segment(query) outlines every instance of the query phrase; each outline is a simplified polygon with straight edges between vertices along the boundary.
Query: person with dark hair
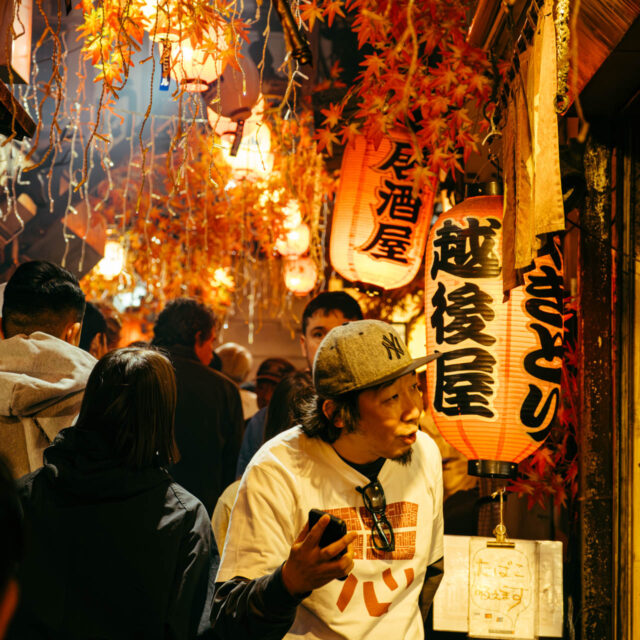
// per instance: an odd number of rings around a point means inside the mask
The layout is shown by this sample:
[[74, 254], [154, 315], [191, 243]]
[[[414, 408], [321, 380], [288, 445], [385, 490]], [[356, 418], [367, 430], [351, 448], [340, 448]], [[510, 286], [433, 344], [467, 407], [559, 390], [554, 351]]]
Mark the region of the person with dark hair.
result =
[[[313, 363], [316, 352], [322, 340], [330, 330], [347, 322], [363, 318], [362, 310], [356, 300], [344, 291], [326, 291], [319, 294], [306, 305], [302, 315], [300, 343], [302, 352], [307, 361], [309, 372], [313, 367]], [[249, 421], [245, 430], [236, 470], [236, 476], [240, 477], [252, 457], [261, 445], [263, 441], [266, 409], [261, 409]]]
[[[212, 614], [213, 633], [221, 637], [348, 638], [386, 639], [424, 637], [424, 622], [442, 575], [443, 536], [441, 459], [436, 444], [417, 426], [423, 405], [414, 371], [437, 356], [412, 359], [404, 342], [390, 324], [375, 320], [361, 320], [335, 327], [326, 335], [315, 355], [313, 373], [315, 394], [308, 403], [301, 426], [291, 428], [268, 441], [253, 458], [241, 480], [217, 577]], [[343, 519], [347, 534], [321, 547], [321, 538], [332, 516]], [[326, 512], [313, 527], [308, 525], [311, 508]]]
[[362, 311], [357, 301], [345, 291], [327, 291], [320, 293], [307, 304], [303, 312], [301, 324], [301, 349], [308, 362], [309, 370], [313, 369], [313, 362], [317, 349], [327, 333], [333, 328], [350, 321], [363, 319]]
[[0, 455], [0, 640], [5, 637], [6, 630], [16, 608], [18, 601], [19, 591], [16, 576], [17, 568], [24, 555], [25, 539], [24, 525], [22, 515], [22, 510], [19, 502], [17, 488], [6, 461]]
[[235, 478], [235, 466], [239, 450], [243, 426], [242, 404], [237, 386], [223, 375], [209, 367], [213, 353], [213, 345], [216, 335], [216, 320], [212, 311], [205, 305], [191, 298], [179, 298], [168, 303], [156, 320], [152, 344], [167, 351], [175, 369], [178, 395], [175, 426], [176, 440], [180, 454], [180, 461], [172, 465], [171, 472], [175, 479], [203, 502], [210, 516], [221, 493]]
[[[314, 391], [309, 372], [296, 371], [283, 378], [276, 386], [267, 409], [267, 413], [264, 436], [264, 443], [294, 425], [300, 424], [302, 417], [302, 408], [313, 395]], [[222, 551], [228, 527], [231, 510], [241, 481], [237, 480], [227, 487], [218, 500], [212, 516], [212, 527], [218, 549]]]
[[99, 309], [92, 302], [87, 302], [80, 336], [79, 347], [94, 356], [98, 360], [108, 352], [107, 341], [107, 323], [105, 318]]
[[284, 378], [295, 371], [294, 365], [284, 358], [268, 358], [260, 364], [256, 376], [256, 392], [259, 409], [247, 422], [244, 432], [236, 469], [236, 478], [240, 477], [251, 458], [264, 442], [264, 435], [265, 425], [269, 403], [276, 387]]
[[19, 480], [19, 487], [29, 534], [29, 548], [19, 572], [22, 595], [8, 638], [98, 638], [120, 640], [130, 638], [190, 639], [195, 636], [207, 593], [211, 533], [210, 520], [202, 504], [172, 479], [166, 468], [175, 460], [174, 417], [177, 396], [174, 371], [168, 359], [156, 350], [124, 348], [110, 352], [99, 361], [90, 376], [76, 426], [60, 431], [52, 446], [44, 452], [45, 466]]
[[91, 355], [78, 347], [85, 304], [85, 298], [76, 278], [63, 268], [46, 261], [34, 261], [19, 265], [5, 287], [2, 311], [2, 327], [5, 340], [0, 341], [0, 453], [6, 456], [16, 478], [42, 466], [42, 452], [53, 440], [60, 430], [71, 425], [78, 412], [87, 379], [96, 361]]

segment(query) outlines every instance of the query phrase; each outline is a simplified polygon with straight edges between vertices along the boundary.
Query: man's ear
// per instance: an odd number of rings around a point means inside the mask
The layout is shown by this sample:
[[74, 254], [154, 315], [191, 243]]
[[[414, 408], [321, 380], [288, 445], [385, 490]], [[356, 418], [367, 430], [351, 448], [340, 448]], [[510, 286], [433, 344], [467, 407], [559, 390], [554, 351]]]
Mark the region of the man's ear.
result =
[[10, 579], [5, 589], [4, 593], [0, 594], [0, 638], [4, 638], [10, 621], [17, 606], [19, 591], [17, 583], [15, 579]]
[[72, 345], [77, 346], [79, 345], [82, 326], [82, 322], [70, 322], [64, 330], [62, 338], [64, 341]]
[[102, 333], [97, 333], [93, 338], [89, 347], [89, 353], [99, 360], [101, 357], [107, 353], [106, 334]]
[[344, 426], [344, 421], [339, 417], [334, 415], [336, 411], [335, 403], [332, 400], [328, 399], [323, 401], [322, 408], [323, 413], [328, 420], [332, 421], [335, 427], [342, 429]]
[[304, 358], [308, 360], [308, 356], [307, 349], [306, 340], [304, 334], [301, 334], [300, 339], [300, 345], [302, 354]]

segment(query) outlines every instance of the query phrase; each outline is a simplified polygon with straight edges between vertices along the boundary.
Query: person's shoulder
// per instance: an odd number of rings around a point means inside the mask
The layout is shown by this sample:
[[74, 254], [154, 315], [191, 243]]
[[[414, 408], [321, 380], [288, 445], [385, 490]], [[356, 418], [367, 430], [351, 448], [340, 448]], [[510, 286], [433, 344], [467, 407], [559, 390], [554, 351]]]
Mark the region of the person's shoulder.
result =
[[287, 469], [291, 472], [301, 472], [302, 468], [314, 462], [319, 457], [319, 449], [325, 444], [321, 441], [307, 436], [300, 426], [294, 426], [278, 434], [262, 445], [258, 451], [253, 457], [248, 467], [258, 467], [265, 468], [282, 467]]
[[166, 496], [166, 501], [167, 507], [174, 509], [175, 511], [182, 512], [184, 517], [192, 521], [199, 522], [201, 526], [204, 521], [210, 525], [210, 520], [205, 507], [201, 501], [179, 484], [173, 480], [167, 485]]
[[441, 458], [440, 451], [434, 439], [427, 433], [423, 431], [418, 431], [416, 435], [416, 447], [420, 454], [425, 459], [436, 459], [440, 464]]
[[21, 334], [0, 341], [0, 348], [3, 358], [3, 362], [8, 363], [12, 358], [38, 357], [39, 361], [45, 354], [49, 368], [54, 364], [59, 364], [87, 370], [87, 375], [93, 368], [97, 360], [88, 352], [47, 333], [36, 331], [29, 335]]

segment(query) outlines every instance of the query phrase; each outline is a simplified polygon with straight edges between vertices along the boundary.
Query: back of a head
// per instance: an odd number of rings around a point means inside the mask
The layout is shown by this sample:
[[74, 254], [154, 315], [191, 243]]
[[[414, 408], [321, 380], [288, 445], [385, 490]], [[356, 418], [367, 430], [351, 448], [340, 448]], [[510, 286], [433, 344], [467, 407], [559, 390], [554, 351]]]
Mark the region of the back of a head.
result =
[[106, 319], [97, 307], [90, 302], [87, 301], [80, 338], [79, 347], [89, 353], [92, 342], [96, 335], [104, 333], [106, 342], [107, 326]]
[[247, 377], [252, 367], [253, 359], [248, 349], [238, 343], [228, 342], [216, 348], [215, 352], [221, 360], [221, 372], [240, 385]]
[[152, 466], [165, 466], [173, 462], [176, 454], [173, 430], [177, 394], [173, 367], [167, 358], [155, 349], [123, 348], [108, 353], [97, 363], [88, 380], [77, 423], [78, 428], [100, 431], [113, 446], [113, 455], [127, 467], [140, 469]]
[[169, 302], [159, 315], [154, 326], [154, 337], [152, 341], [153, 346], [169, 347], [180, 345], [191, 347], [195, 346], [197, 334], [203, 339], [209, 337], [216, 326], [215, 317], [210, 308], [194, 299], [190, 298], [178, 298]]
[[344, 317], [348, 320], [359, 320], [363, 319], [363, 313], [357, 301], [347, 293], [343, 291], [326, 291], [320, 293], [308, 303], [303, 312], [301, 329], [303, 334], [305, 334], [307, 326], [309, 320], [317, 311], [321, 310], [326, 313], [336, 310], [341, 312]]
[[20, 265], [9, 280], [5, 289], [2, 313], [2, 327], [5, 338], [9, 338], [19, 334], [29, 335], [37, 330], [59, 337], [69, 322], [82, 322], [85, 305], [85, 297], [75, 276], [61, 267], [46, 261], [32, 261]]
[[285, 377], [277, 384], [268, 407], [264, 435], [265, 442], [272, 438], [279, 433], [301, 422], [303, 409], [315, 394], [310, 373], [306, 371], [297, 371]]

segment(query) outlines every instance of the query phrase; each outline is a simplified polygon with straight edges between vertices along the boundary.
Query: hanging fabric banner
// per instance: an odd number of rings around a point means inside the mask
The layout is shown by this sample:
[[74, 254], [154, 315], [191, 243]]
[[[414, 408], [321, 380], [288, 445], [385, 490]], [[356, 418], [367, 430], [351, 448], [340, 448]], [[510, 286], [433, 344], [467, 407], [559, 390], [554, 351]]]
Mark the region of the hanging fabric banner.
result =
[[335, 203], [331, 230], [330, 259], [333, 268], [348, 281], [371, 284], [384, 289], [399, 288], [409, 283], [415, 276], [420, 267], [432, 214], [433, 189], [414, 196], [411, 171], [415, 166], [412, 156], [413, 152], [408, 133], [397, 133], [393, 137], [383, 139], [377, 148], [372, 141], [360, 136], [347, 146], [343, 158], [340, 183]]

